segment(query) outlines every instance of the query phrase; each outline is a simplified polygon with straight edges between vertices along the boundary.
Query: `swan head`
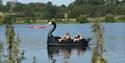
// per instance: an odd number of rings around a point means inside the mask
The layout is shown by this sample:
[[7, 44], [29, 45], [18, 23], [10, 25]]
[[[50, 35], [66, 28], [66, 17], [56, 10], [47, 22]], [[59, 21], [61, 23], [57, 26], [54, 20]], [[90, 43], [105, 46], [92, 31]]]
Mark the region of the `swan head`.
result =
[[52, 25], [52, 22], [48, 22], [49, 25]]
[[48, 22], [49, 25], [52, 25], [56, 23], [53, 21]]

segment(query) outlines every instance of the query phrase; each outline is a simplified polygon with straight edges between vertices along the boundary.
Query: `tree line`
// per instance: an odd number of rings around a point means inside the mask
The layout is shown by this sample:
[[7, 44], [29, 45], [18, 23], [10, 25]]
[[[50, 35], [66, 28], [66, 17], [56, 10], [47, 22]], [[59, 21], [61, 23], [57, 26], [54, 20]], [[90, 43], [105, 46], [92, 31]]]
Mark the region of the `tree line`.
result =
[[[26, 4], [19, 2], [17, 2], [14, 4], [13, 11], [15, 13], [16, 17], [37, 17], [41, 19], [54, 19], [52, 18], [59, 19], [64, 19], [66, 14], [68, 18], [77, 18], [81, 16], [82, 15], [86, 15], [84, 16], [90, 17], [105, 16], [106, 14], [119, 15], [125, 15], [125, 0], [75, 0], [75, 1], [67, 6], [66, 5], [62, 5], [60, 6], [54, 5], [50, 2], [46, 3], [30, 3]], [[13, 2], [9, 1], [5, 4], [7, 5], [3, 5], [2, 2], [2, 0], [0, 0], [0, 12], [10, 12], [10, 8], [12, 8], [9, 6], [13, 6], [10, 4]]]

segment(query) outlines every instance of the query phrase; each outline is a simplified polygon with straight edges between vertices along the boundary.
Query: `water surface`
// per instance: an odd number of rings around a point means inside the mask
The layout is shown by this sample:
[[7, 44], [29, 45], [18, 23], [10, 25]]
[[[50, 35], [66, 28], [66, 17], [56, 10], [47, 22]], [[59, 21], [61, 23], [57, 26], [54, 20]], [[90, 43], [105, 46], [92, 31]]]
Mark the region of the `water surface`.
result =
[[[21, 38], [20, 48], [25, 51], [25, 59], [21, 62], [24, 63], [32, 63], [34, 55], [36, 58], [36, 63], [70, 63], [91, 63], [92, 51], [95, 42], [94, 39], [92, 31], [91, 24], [58, 24], [56, 29], [53, 34], [56, 35], [60, 36], [64, 34], [66, 32], [70, 32], [70, 34], [74, 37], [77, 32], [81, 32], [85, 38], [89, 37], [93, 37], [93, 39], [90, 43], [94, 44], [92, 45], [88, 45], [91, 47], [89, 48], [82, 48], [78, 47], [74, 48], [68, 47], [69, 48], [65, 47], [64, 48], [60, 47], [53, 47], [47, 48], [47, 34], [51, 27], [46, 29], [31, 29], [30, 30], [29, 25], [25, 24], [17, 24], [19, 25], [15, 25], [15, 31], [18, 36], [19, 34], [20, 40]], [[104, 35], [105, 47], [106, 51], [104, 53], [104, 57], [107, 59], [108, 63], [125, 63], [125, 44], [125, 23], [114, 23], [106, 24], [104, 23], [102, 24], [105, 30]], [[0, 25], [0, 40], [4, 45], [6, 44], [5, 33], [5, 27], [4, 25]], [[44, 24], [39, 24], [40, 25], [45, 26], [49, 26]], [[38, 24], [34, 24], [34, 25], [38, 25]]]

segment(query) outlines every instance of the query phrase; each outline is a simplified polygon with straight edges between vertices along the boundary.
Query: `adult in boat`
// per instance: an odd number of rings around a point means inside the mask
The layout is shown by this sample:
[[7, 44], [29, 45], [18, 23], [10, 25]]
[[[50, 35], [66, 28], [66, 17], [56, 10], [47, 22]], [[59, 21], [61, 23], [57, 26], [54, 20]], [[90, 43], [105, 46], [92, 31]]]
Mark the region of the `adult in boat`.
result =
[[64, 33], [64, 36], [60, 37], [62, 38], [58, 40], [61, 42], [65, 42], [69, 40], [72, 40], [69, 32]]
[[74, 39], [74, 42], [80, 42], [80, 40], [84, 39], [81, 33], [79, 32], [78, 32]]

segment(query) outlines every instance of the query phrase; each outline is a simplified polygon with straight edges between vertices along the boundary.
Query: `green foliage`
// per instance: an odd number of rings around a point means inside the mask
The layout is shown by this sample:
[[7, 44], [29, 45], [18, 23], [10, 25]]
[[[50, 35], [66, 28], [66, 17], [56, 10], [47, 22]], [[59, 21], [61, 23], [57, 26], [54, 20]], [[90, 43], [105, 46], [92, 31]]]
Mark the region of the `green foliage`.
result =
[[26, 17], [28, 18], [25, 18], [24, 23], [31, 24], [31, 20], [30, 17]]
[[[26, 17], [40, 17], [40, 19], [47, 19], [49, 20], [54, 18], [55, 20], [55, 18], [58, 19], [58, 18], [60, 19], [64, 19], [65, 12], [66, 13], [68, 14], [68, 18], [76, 18], [80, 16], [81, 15], [86, 15], [88, 17], [99, 17], [107, 15], [105, 14], [121, 15], [125, 15], [125, 4], [124, 6], [125, 2], [124, 0], [123, 1], [113, 0], [76, 0], [68, 6], [63, 5], [59, 6], [54, 5], [50, 2], [46, 3], [32, 3], [24, 4], [20, 2], [18, 2], [16, 3], [14, 8], [13, 9], [14, 13], [17, 13], [13, 15], [17, 17], [15, 18], [22, 18], [24, 19]], [[0, 4], [0, 12], [8, 12], [6, 13], [10, 12], [10, 9], [11, 3], [9, 0], [6, 5], [1, 4], [1, 1]], [[112, 19], [111, 22], [113, 22]]]
[[105, 57], [104, 59], [98, 51], [96, 47], [95, 47], [93, 51], [92, 63], [107, 63], [107, 61], [105, 59]]
[[57, 12], [55, 16], [55, 18], [64, 18], [64, 13], [62, 12]]
[[8, 63], [20, 63], [21, 59], [20, 61], [21, 57], [21, 52], [19, 46], [18, 48], [20, 41], [19, 36], [17, 36], [14, 30], [14, 26], [11, 24], [7, 24], [6, 27], [6, 36], [8, 47], [8, 55], [9, 53], [8, 57], [5, 62]]
[[75, 18], [79, 17], [79, 16], [84, 14], [84, 9], [81, 8], [84, 6], [78, 5], [76, 6], [75, 6], [71, 9], [73, 10], [70, 10], [68, 14], [69, 16], [69, 18]]
[[14, 24], [16, 22], [16, 18], [11, 15], [6, 15], [8, 16], [5, 16], [3, 23], [4, 24]]
[[117, 16], [115, 19], [115, 21], [125, 21], [125, 15], [119, 15], [121, 16]]
[[110, 14], [107, 14], [105, 17], [105, 21], [108, 22], [115, 22], [114, 15]]
[[24, 12], [25, 16], [30, 17], [34, 17], [35, 15], [33, 11], [32, 10], [28, 10]]
[[92, 27], [94, 34], [94, 35], [96, 42], [96, 46], [93, 50], [93, 52], [92, 56], [93, 54], [92, 59], [92, 63], [107, 63], [107, 61], [106, 61], [104, 57], [103, 59], [104, 46], [104, 42], [103, 31], [104, 27], [103, 29], [100, 23], [100, 20], [102, 20], [98, 18], [94, 18], [92, 22]]
[[[76, 16], [74, 15], [79, 15], [79, 13], [82, 14], [87, 15], [89, 17], [104, 16], [106, 14], [107, 14], [111, 13], [115, 15], [120, 15], [118, 14], [122, 15], [123, 14], [124, 16], [125, 12], [124, 14], [125, 8], [125, 4], [124, 6], [125, 2], [120, 2], [117, 0], [105, 0], [107, 1], [101, 0], [76, 0], [68, 6], [69, 12], [70, 12], [69, 15], [71, 14], [71, 16], [74, 16], [76, 19]], [[72, 14], [74, 11], [75, 14]], [[79, 11], [79, 9], [81, 10], [83, 11]]]
[[60, 12], [59, 13], [59, 9], [60, 11], [62, 10], [57, 7], [58, 6], [49, 6], [53, 4], [48, 4], [48, 6], [44, 7], [43, 12], [43, 18], [46, 19], [61, 18], [63, 17], [63, 12]]
[[0, 40], [0, 53], [2, 51], [3, 47], [2, 43], [1, 42]]
[[11, 7], [11, 2], [9, 0], [3, 8], [3, 12], [10, 12], [10, 7], [11, 9], [10, 5]]
[[61, 22], [63, 21], [59, 18], [54, 20], [57, 22]]
[[26, 13], [13, 13], [12, 16], [18, 18], [23, 17], [21, 18], [26, 17], [28, 16], [26, 14], [28, 13], [24, 14]]
[[87, 16], [85, 15], [80, 15], [78, 18], [78, 22], [81, 23], [87, 23]]
[[0, 11], [3, 11], [3, 7], [2, 0], [0, 0]]
[[2, 13], [0, 13], [0, 23], [2, 23], [4, 18], [4, 14]]
[[6, 16], [4, 20], [3, 24], [12, 24], [12, 17], [8, 16]]

